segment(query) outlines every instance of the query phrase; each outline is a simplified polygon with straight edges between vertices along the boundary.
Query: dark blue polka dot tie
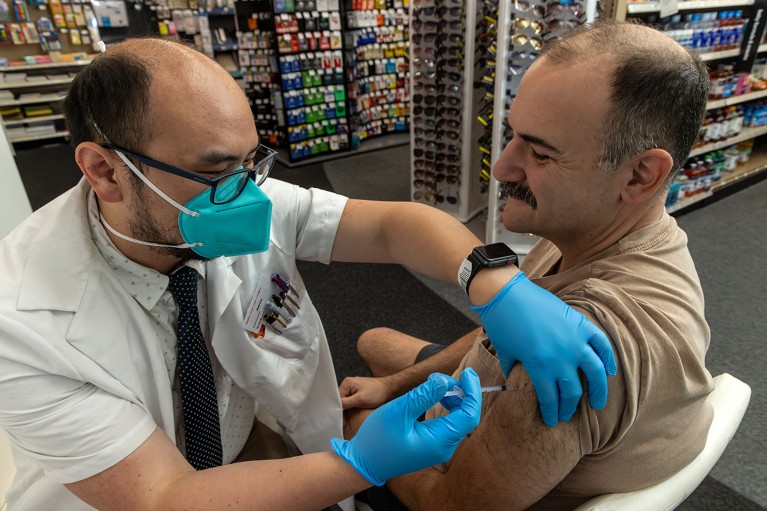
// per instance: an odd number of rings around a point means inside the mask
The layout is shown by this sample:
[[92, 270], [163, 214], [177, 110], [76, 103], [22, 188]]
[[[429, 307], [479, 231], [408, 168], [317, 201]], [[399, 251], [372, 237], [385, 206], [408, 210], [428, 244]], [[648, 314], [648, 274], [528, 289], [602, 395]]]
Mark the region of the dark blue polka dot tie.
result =
[[178, 340], [178, 369], [184, 424], [185, 441], [188, 461], [197, 470], [220, 466], [223, 459], [218, 408], [214, 378], [210, 359], [201, 330], [197, 305], [197, 272], [191, 267], [185, 266], [170, 276], [169, 288], [179, 308], [177, 332]]

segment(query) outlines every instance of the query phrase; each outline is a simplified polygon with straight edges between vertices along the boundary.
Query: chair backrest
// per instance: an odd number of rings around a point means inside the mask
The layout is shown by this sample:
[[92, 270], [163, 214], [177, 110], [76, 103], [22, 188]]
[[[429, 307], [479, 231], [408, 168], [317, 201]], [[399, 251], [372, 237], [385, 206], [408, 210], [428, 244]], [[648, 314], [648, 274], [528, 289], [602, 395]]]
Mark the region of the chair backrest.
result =
[[664, 511], [674, 509], [693, 492], [717, 462], [737, 430], [746, 411], [751, 395], [751, 389], [747, 384], [728, 374], [724, 373], [714, 378], [715, 387], [712, 393], [706, 399], [712, 406], [714, 414], [704, 449], [690, 464], [666, 480], [646, 488], [632, 492], [601, 495], [590, 500], [578, 507], [575, 511]]
[[13, 480], [16, 471], [11, 451], [10, 445], [4, 433], [0, 430], [0, 511], [5, 511], [6, 507], [6, 503], [5, 496]]

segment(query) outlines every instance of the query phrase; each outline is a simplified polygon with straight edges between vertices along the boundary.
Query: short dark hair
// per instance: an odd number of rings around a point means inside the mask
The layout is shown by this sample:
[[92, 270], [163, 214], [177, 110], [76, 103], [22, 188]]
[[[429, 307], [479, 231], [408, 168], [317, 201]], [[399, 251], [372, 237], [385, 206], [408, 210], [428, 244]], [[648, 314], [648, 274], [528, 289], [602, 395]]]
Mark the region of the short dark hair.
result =
[[[76, 75], [64, 101], [63, 108], [70, 135], [70, 143], [74, 148], [84, 141], [104, 142], [102, 134], [111, 142], [132, 151], [141, 153], [148, 142], [151, 132], [151, 125], [149, 121], [151, 72], [150, 63], [128, 52], [116, 51], [99, 55]], [[101, 133], [93, 127], [94, 121]]]
[[584, 58], [606, 54], [615, 56], [615, 65], [611, 78], [611, 106], [606, 116], [600, 142], [601, 147], [600, 168], [606, 171], [613, 171], [623, 162], [647, 149], [658, 148], [666, 150], [673, 157], [673, 166], [664, 185], [669, 185], [680, 170], [698, 136], [705, 113], [709, 90], [709, 77], [707, 68], [700, 58], [680, 48], [676, 49], [653, 38], [642, 38], [643, 30], [653, 30], [635, 23], [618, 22], [607, 20], [576, 30], [545, 48], [543, 55], [553, 63], [574, 64]]

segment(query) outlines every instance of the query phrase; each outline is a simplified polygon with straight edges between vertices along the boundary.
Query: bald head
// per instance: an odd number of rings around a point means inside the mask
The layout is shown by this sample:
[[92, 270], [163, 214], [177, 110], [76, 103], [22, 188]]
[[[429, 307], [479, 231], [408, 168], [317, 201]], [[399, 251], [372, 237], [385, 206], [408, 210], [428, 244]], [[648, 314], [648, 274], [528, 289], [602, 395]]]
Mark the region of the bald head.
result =
[[606, 171], [614, 170], [624, 161], [650, 148], [660, 148], [669, 152], [675, 162], [666, 183], [672, 180], [687, 157], [697, 137], [705, 112], [709, 88], [708, 72], [704, 63], [667, 36], [651, 28], [636, 23], [607, 21], [578, 29], [546, 47], [538, 64], [560, 68], [594, 66], [610, 85], [610, 105], [603, 120], [604, 129], [599, 141], [602, 151], [600, 166]]
[[[71, 142], [75, 147], [85, 141], [105, 142], [102, 138], [136, 152], [141, 152], [150, 138], [156, 135], [157, 120], [171, 114], [169, 108], [183, 108], [199, 111], [200, 106], [219, 101], [226, 93], [238, 98], [236, 108], [248, 107], [247, 101], [235, 81], [219, 64], [193, 49], [177, 42], [152, 38], [128, 39], [111, 46], [78, 74], [73, 83], [63, 105], [71, 135]], [[94, 129], [94, 122], [102, 132]]]

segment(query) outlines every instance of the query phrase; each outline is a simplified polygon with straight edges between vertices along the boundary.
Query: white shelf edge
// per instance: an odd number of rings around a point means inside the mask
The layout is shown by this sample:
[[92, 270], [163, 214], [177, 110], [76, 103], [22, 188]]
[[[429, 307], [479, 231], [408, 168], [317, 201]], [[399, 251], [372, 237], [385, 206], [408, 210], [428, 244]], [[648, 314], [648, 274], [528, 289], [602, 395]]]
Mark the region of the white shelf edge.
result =
[[30, 135], [23, 136], [17, 137], [13, 137], [9, 135], [8, 140], [12, 143], [17, 143], [29, 141], [42, 140], [48, 139], [55, 138], [65, 137], [69, 135], [69, 131], [58, 131], [53, 133]]
[[708, 152], [718, 150], [740, 142], [754, 138], [767, 133], [767, 126], [760, 126], [762, 127], [748, 128], [744, 128], [738, 136], [732, 137], [723, 141], [705, 145], [697, 148], [690, 152], [689, 157], [697, 156]]
[[742, 103], [765, 97], [767, 97], [767, 90], [762, 90], [732, 97], [724, 99], [709, 101], [707, 104], [707, 110], [731, 106]]
[[4, 82], [0, 83], [0, 90], [4, 90], [24, 88], [39, 87], [54, 85], [59, 85], [68, 84], [72, 82], [74, 78], [69, 78], [67, 79], [53, 80], [49, 80], [34, 82], [26, 82], [12, 83]]
[[737, 57], [740, 53], [740, 49], [734, 49], [732, 50], [728, 50], [715, 52], [703, 53], [698, 54], [703, 61], [710, 61], [722, 59], [727, 58]]
[[71, 67], [83, 66], [88, 64], [92, 61], [88, 60], [89, 61], [79, 61], [65, 62], [42, 64], [13, 65], [5, 66], [0, 66], [0, 72], [10, 72], [23, 70], [42, 69], [54, 68]]
[[[754, 0], [694, 0], [692, 1], [684, 1], [678, 2], [678, 10], [709, 9], [713, 8], [730, 7], [754, 5]], [[660, 2], [629, 2], [627, 5], [627, 13], [632, 14], [647, 13], [660, 11]]]
[[691, 198], [679, 201], [665, 208], [669, 214], [678, 211], [710, 197], [714, 194], [710, 190], [694, 196]]
[[757, 52], [760, 53], [767, 51], [767, 44], [762, 44], [758, 47]]
[[64, 119], [64, 115], [60, 114], [56, 114], [54, 115], [49, 115], [37, 117], [28, 117], [23, 119], [17, 120], [12, 120], [4, 121], [4, 125], [7, 126], [18, 125], [33, 122], [40, 122], [54, 120]]
[[20, 100], [0, 101], [0, 107], [11, 106], [18, 106], [22, 105], [62, 101], [66, 96], [61, 96], [56, 98], [44, 98], [34, 99]]

